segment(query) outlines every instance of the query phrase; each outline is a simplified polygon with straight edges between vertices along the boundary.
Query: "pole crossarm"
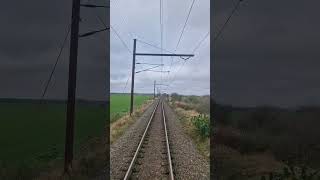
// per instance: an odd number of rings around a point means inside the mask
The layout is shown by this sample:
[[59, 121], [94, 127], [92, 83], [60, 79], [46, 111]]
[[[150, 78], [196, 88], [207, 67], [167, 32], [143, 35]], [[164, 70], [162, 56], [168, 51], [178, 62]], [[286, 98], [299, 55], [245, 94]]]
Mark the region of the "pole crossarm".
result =
[[98, 7], [106, 8], [110, 8], [110, 6], [99, 5], [89, 4], [81, 4], [79, 5], [83, 7], [94, 8], [100, 8]]
[[[135, 69], [136, 64], [147, 64], [149, 63], [136, 63], [136, 56], [165, 56], [172, 57], [177, 56], [186, 61], [188, 59], [194, 56], [194, 54], [182, 54], [170, 53], [172, 52], [166, 54], [162, 53], [137, 53], [136, 50], [136, 45], [137, 39], [134, 39], [133, 46], [133, 51], [132, 55], [133, 55], [132, 69], [131, 88], [131, 92], [130, 111], [130, 116], [132, 115], [133, 111], [134, 92], [134, 80], [135, 74], [146, 71], [158, 72], [163, 73], [169, 73], [170, 71], [162, 71], [151, 70], [160, 66], [163, 66], [162, 61], [161, 64], [149, 64], [150, 65], [157, 65], [155, 66], [147, 69], [141, 70], [136, 72]], [[155, 91], [156, 85], [160, 85], [161, 84], [156, 84], [156, 81], [154, 81], [154, 99], [155, 97]], [[158, 92], [159, 94], [161, 93], [158, 88]], [[154, 47], [156, 47], [155, 46], [148, 43], [150, 45]], [[161, 47], [160, 49], [162, 49]], [[166, 86], [165, 84], [164, 86]]]
[[169, 71], [163, 71], [149, 70], [143, 70], [145, 71], [140, 71], [136, 72], [136, 74], [139, 73], [147, 71], [154, 72], [167, 73], [171, 72]]
[[170, 85], [162, 84], [154, 84], [157, 85], [168, 86]]
[[164, 66], [164, 64], [160, 64], [146, 63], [142, 63], [138, 62], [135, 64], [139, 64], [152, 65], [157, 65]]
[[140, 56], [172, 56], [187, 57], [192, 57], [195, 55], [193, 54], [160, 54], [146, 53], [135, 53], [135, 55]]
[[101, 30], [92, 31], [87, 33], [81, 34], [79, 35], [80, 39], [81, 37], [85, 37], [96, 34], [97, 33], [105, 31], [111, 28], [105, 28]]

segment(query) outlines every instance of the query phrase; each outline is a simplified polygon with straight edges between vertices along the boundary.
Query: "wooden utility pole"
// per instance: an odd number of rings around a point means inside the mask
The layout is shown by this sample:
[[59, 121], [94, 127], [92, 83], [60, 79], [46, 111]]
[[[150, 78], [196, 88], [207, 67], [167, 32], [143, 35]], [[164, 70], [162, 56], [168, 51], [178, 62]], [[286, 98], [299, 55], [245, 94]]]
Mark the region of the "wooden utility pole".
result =
[[80, 13], [80, 0], [73, 0], [72, 5], [71, 31], [70, 45], [69, 64], [69, 68], [68, 91], [67, 114], [66, 126], [65, 143], [65, 153], [64, 172], [68, 174], [71, 167], [72, 169], [73, 151], [74, 132], [75, 110], [75, 104], [76, 86], [77, 66], [78, 44], [79, 27]]
[[155, 98], [156, 94], [155, 96], [155, 91], [156, 81], [154, 81], [154, 100]]
[[136, 39], [134, 39], [133, 54], [133, 58], [132, 71], [131, 86], [131, 100], [130, 104], [131, 102], [130, 107], [130, 116], [131, 116], [133, 112], [133, 108], [134, 92], [134, 85], [135, 69], [135, 63], [136, 65], [135, 61], [136, 45]]
[[[139, 73], [145, 71], [152, 71], [151, 69], [158, 67], [158, 66], [144, 70], [137, 72], [135, 72], [135, 65], [136, 65], [135, 61], [135, 57], [138, 56], [172, 56], [177, 56], [182, 58], [183, 57], [192, 57], [195, 55], [191, 54], [174, 54], [176, 53], [168, 54], [164, 54], [144, 53], [136, 53], [136, 39], [134, 39], [133, 52], [133, 59], [132, 70], [131, 87], [131, 94], [130, 111], [130, 116], [132, 115], [133, 109], [134, 91], [134, 81], [135, 73]], [[164, 71], [153, 71], [156, 72], [166, 72]], [[184, 60], [186, 60], [185, 58]], [[139, 64], [141, 64], [140, 62]], [[168, 70], [167, 72], [169, 72]], [[160, 95], [160, 92], [159, 93]]]

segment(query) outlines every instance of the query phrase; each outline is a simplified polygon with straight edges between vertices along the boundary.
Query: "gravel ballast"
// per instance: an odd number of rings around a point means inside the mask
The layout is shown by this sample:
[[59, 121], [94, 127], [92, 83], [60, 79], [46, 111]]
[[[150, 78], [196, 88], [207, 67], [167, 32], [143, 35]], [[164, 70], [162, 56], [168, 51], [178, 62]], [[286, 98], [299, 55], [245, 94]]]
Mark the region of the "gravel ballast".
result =
[[[175, 175], [175, 179], [209, 179], [209, 163], [197, 150], [191, 139], [185, 134], [179, 121], [173, 110], [164, 101], [164, 106], [165, 110], [167, 125], [169, 140], [171, 154], [172, 158], [174, 175]], [[143, 114], [134, 124], [130, 126], [124, 134], [116, 141], [111, 145], [110, 149], [110, 153], [111, 167], [110, 169], [111, 179], [122, 179], [127, 169], [135, 151], [137, 146], [154, 108], [156, 104], [155, 101]], [[149, 177], [149, 179], [156, 179], [156, 177]]]
[[157, 109], [151, 122], [147, 133], [145, 137], [137, 159], [135, 164], [133, 167], [136, 172], [132, 173], [131, 176], [132, 179], [149, 180], [151, 176], [153, 179], [159, 179], [163, 180], [165, 179], [169, 179], [168, 170], [168, 160], [166, 151], [165, 134], [164, 126], [163, 122], [162, 113], [161, 102]]
[[166, 103], [164, 103], [164, 106], [166, 114], [170, 147], [173, 159], [173, 166], [176, 179], [184, 179], [182, 180], [191, 179], [195, 179], [199, 180], [210, 179], [210, 169], [209, 171], [210, 166], [208, 161], [197, 151], [196, 147], [192, 141], [192, 139], [185, 134], [177, 116], [170, 106]]
[[110, 146], [110, 173], [111, 179], [119, 179], [123, 178], [126, 170], [129, 166], [129, 164], [133, 156], [135, 150], [138, 145], [138, 144], [152, 113], [157, 102], [153, 102], [147, 109], [140, 118], [137, 119], [135, 123], [130, 126], [123, 135]]

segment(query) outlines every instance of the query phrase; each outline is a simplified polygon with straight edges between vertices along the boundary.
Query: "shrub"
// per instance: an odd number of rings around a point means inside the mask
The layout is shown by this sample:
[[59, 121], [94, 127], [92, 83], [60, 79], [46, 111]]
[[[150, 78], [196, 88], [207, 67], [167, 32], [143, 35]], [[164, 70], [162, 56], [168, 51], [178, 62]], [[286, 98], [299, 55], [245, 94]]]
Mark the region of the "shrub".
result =
[[172, 101], [181, 101], [182, 97], [182, 96], [176, 93], [172, 93], [171, 96]]
[[199, 97], [195, 96], [189, 96], [185, 97], [185, 102], [188, 103], [194, 104], [198, 104], [200, 100], [199, 101]]
[[194, 108], [190, 105], [182, 102], [177, 102], [175, 103], [176, 107], [177, 107], [181, 108], [185, 110], [191, 110]]
[[[314, 170], [310, 169], [306, 166], [294, 166], [294, 164], [290, 163], [287, 162], [285, 167], [283, 168], [282, 172], [274, 172], [270, 173], [268, 179], [271, 180], [316, 180], [320, 179], [319, 172], [319, 170]], [[267, 179], [266, 176], [262, 176], [261, 179], [261, 180], [265, 180]]]
[[210, 131], [210, 126], [209, 117], [207, 115], [201, 114], [200, 115], [192, 117], [191, 121], [196, 128], [198, 132], [199, 132], [202, 137], [209, 137]]
[[200, 101], [199, 99], [199, 101], [195, 106], [195, 110], [200, 113], [207, 114], [211, 113], [210, 112], [210, 99], [208, 98], [203, 97], [203, 99], [202, 97]]
[[256, 133], [251, 133], [241, 132], [238, 130], [233, 128], [227, 127], [219, 127], [217, 130], [216, 134], [214, 136], [214, 143], [224, 145], [232, 148], [240, 152], [241, 153], [249, 153], [264, 152], [268, 147], [268, 139]]

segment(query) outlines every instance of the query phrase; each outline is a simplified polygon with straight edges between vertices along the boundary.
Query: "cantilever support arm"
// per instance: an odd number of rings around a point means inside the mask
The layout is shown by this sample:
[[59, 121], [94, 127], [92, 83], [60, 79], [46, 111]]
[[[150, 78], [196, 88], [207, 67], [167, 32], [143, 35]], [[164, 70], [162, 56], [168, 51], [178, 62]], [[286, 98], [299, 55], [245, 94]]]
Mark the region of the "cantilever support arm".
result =
[[160, 54], [146, 53], [135, 53], [135, 55], [140, 56], [172, 56], [187, 57], [192, 57], [195, 55], [193, 54]]

